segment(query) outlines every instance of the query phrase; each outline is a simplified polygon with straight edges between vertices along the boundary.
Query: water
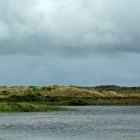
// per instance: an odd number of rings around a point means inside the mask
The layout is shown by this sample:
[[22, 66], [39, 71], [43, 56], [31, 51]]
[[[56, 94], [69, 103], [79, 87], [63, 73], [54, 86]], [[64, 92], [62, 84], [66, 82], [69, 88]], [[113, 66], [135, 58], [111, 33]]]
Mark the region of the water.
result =
[[140, 107], [132, 106], [84, 106], [75, 108], [79, 108], [79, 111], [68, 112], [56, 112], [36, 113], [0, 113], [0, 140], [140, 140]]

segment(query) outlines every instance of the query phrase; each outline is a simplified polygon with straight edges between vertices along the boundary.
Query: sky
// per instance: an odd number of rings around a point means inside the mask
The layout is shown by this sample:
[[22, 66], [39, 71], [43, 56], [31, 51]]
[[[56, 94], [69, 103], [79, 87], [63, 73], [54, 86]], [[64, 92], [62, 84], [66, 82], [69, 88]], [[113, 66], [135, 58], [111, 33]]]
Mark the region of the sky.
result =
[[65, 85], [90, 86], [108, 85], [131, 86], [140, 86], [140, 67], [139, 63], [140, 57], [140, 1], [138, 0], [69, 0], [4, 0], [0, 0], [0, 86], [32, 86], [30, 85], [41, 86], [54, 84]]

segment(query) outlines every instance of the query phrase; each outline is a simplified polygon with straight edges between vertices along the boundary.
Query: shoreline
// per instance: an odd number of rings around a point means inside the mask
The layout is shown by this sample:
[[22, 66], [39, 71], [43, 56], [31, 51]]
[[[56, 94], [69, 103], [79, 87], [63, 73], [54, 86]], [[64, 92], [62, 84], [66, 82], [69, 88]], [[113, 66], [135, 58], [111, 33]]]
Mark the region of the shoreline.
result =
[[92, 87], [85, 87], [69, 86], [51, 85], [49, 86], [28, 86], [30, 87], [18, 86], [11, 87], [1, 86], [0, 89], [0, 112], [5, 110], [6, 111], [23, 111], [27, 112], [34, 111], [59, 111], [68, 110], [65, 108], [66, 109], [57, 106], [140, 106], [140, 87], [121, 87], [113, 85]]

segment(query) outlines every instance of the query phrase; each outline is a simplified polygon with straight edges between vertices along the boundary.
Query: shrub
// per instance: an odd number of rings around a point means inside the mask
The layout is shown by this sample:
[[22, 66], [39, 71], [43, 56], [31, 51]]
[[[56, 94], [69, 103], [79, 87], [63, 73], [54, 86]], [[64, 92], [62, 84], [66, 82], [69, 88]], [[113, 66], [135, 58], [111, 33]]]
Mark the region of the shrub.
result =
[[57, 85], [52, 85], [50, 86], [44, 86], [43, 85], [42, 90], [46, 90], [49, 91], [54, 90], [60, 87]]
[[17, 102], [30, 101], [42, 101], [43, 100], [42, 96], [40, 92], [32, 92], [34, 91], [27, 89], [29, 90], [24, 91], [24, 94], [20, 95], [15, 95], [17, 94], [12, 95], [9, 97], [9, 101]]
[[67, 104], [73, 106], [78, 106], [89, 105], [91, 104], [87, 101], [83, 99], [74, 99], [72, 100]]
[[7, 90], [3, 90], [2, 93], [3, 95], [7, 95], [11, 94], [11, 91]]
[[33, 92], [38, 92], [40, 90], [36, 87], [33, 87], [32, 91], [33, 89]]

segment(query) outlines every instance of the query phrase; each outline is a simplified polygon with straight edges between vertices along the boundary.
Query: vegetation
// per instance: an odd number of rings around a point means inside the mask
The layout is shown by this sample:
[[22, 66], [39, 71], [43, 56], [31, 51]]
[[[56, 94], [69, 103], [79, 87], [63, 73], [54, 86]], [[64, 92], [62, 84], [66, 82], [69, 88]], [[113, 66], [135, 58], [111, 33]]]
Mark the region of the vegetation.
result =
[[1, 86], [0, 89], [0, 111], [39, 111], [60, 110], [62, 109], [58, 108], [53, 106], [73, 106], [94, 105], [140, 105], [140, 87], [122, 87], [114, 85], [108, 85], [92, 87], [86, 87], [70, 86], [51, 85], [47, 86], [31, 86], [27, 87], [25, 86], [17, 86], [11, 87]]
[[35, 90], [35, 92], [33, 88], [33, 90], [27, 89], [29, 90], [25, 90], [23, 94], [19, 95], [18, 94], [14, 94], [10, 96], [9, 95], [8, 101], [17, 102], [21, 102], [28, 101], [26, 102], [31, 101], [42, 101], [43, 100], [42, 95], [41, 93]]
[[41, 112], [56, 111], [68, 111], [73, 110], [75, 109], [70, 109], [69, 107], [69, 109], [64, 107], [60, 107], [52, 106], [37, 104], [25, 103], [4, 103], [0, 104], [0, 112]]

